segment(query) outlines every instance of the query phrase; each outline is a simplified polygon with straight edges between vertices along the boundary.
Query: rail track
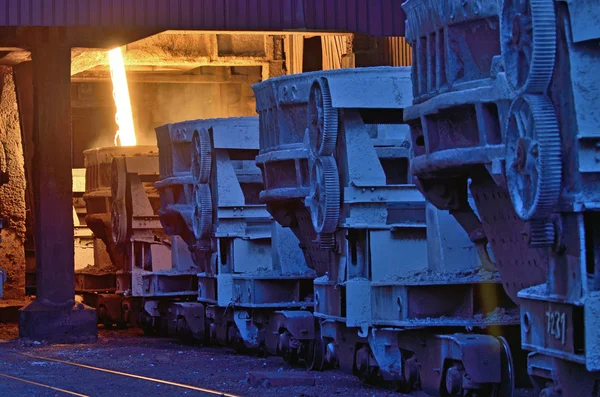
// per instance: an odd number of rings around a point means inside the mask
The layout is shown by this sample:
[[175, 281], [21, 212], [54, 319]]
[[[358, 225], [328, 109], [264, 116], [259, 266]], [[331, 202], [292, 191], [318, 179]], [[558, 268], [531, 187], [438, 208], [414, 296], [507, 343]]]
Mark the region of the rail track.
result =
[[75, 392], [60, 388], [37, 382], [1, 373], [0, 372], [0, 377], [28, 384], [55, 391], [74, 396], [85, 397], [89, 397], [88, 395]]
[[[196, 392], [188, 395], [210, 397], [216, 396], [223, 397], [240, 397], [236, 395], [206, 388], [150, 377], [138, 375], [126, 372], [114, 370], [68, 361], [47, 357], [23, 353], [13, 353], [19, 356], [42, 361], [58, 363], [64, 366], [65, 371], [70, 367], [85, 369], [83, 376], [88, 371], [93, 371], [115, 376], [126, 377], [141, 380], [149, 384], [169, 386], [171, 390], [182, 390]], [[0, 373], [0, 378], [11, 381], [19, 382], [68, 395], [82, 397], [92, 397], [99, 394], [87, 394], [74, 390], [70, 390], [65, 387], [57, 387], [61, 380], [55, 380], [43, 383], [30, 379], [34, 379], [39, 375], [35, 371], [30, 369], [27, 373], [27, 378], [4, 373]], [[77, 378], [85, 383], [86, 377], [81, 377], [81, 373], [60, 372], [63, 378], [72, 376]], [[110, 382], [107, 378], [106, 383]], [[173, 393], [168, 395], [177, 395]]]

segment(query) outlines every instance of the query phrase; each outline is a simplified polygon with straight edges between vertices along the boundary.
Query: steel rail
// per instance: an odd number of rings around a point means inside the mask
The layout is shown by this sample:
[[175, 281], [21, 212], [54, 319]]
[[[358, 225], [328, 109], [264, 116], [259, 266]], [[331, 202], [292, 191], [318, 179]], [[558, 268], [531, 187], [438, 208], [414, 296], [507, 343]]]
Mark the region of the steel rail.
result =
[[[202, 392], [221, 397], [241, 397], [239, 396], [218, 391], [170, 381], [148, 377], [97, 367], [51, 358], [22, 353], [15, 353], [23, 356], [43, 360], [50, 361], [77, 367], [123, 376], [147, 381], [197, 391]], [[86, 397], [86, 396], [80, 395]]]
[[0, 377], [2, 377], [17, 381], [26, 383], [45, 388], [60, 392], [74, 396], [81, 397], [89, 397], [91, 396], [70, 391], [65, 389], [59, 388], [44, 384], [17, 377], [1, 373], [0, 372]]

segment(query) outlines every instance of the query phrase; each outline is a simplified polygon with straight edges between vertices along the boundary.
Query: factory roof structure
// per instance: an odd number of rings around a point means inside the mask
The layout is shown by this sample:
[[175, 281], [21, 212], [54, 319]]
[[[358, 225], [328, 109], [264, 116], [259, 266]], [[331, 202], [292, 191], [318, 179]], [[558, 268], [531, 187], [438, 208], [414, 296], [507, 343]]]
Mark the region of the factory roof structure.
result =
[[125, 28], [135, 28], [193, 30], [227, 30], [266, 31], [299, 30], [322, 31], [348, 31], [376, 36], [404, 36], [405, 17], [400, 0], [0, 0], [0, 26], [43, 26]]

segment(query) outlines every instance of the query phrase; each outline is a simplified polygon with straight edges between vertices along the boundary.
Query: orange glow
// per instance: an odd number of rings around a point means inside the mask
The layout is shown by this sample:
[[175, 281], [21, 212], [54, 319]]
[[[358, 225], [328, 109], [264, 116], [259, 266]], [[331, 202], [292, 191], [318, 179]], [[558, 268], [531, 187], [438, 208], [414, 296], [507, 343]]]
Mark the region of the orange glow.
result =
[[136, 146], [136, 139], [132, 114], [131, 105], [124, 63], [121, 48], [116, 48], [109, 51], [109, 58], [111, 77], [113, 85], [113, 95], [117, 110], [116, 115], [116, 122], [119, 127], [114, 139], [115, 145], [126, 146]]

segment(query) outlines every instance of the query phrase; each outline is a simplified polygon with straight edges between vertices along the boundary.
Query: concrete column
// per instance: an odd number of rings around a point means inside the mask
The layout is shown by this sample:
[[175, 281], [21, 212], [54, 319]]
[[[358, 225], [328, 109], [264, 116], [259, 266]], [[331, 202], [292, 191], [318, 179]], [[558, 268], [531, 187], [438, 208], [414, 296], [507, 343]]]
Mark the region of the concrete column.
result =
[[74, 234], [72, 212], [72, 168], [71, 143], [72, 139], [70, 97], [70, 48], [52, 44], [38, 48], [32, 56], [33, 68], [34, 108], [33, 133], [34, 145], [33, 190], [36, 219], [35, 232], [37, 267], [37, 300], [54, 305], [65, 306], [74, 304]]
[[72, 209], [72, 178], [70, 80], [71, 49], [50, 33], [51, 37], [39, 40], [32, 52], [33, 106], [33, 162], [31, 170], [35, 218], [35, 234], [37, 277], [37, 299], [21, 311], [19, 329], [21, 337], [54, 342], [71, 342], [95, 339], [97, 335], [95, 310], [74, 303], [74, 235]]

